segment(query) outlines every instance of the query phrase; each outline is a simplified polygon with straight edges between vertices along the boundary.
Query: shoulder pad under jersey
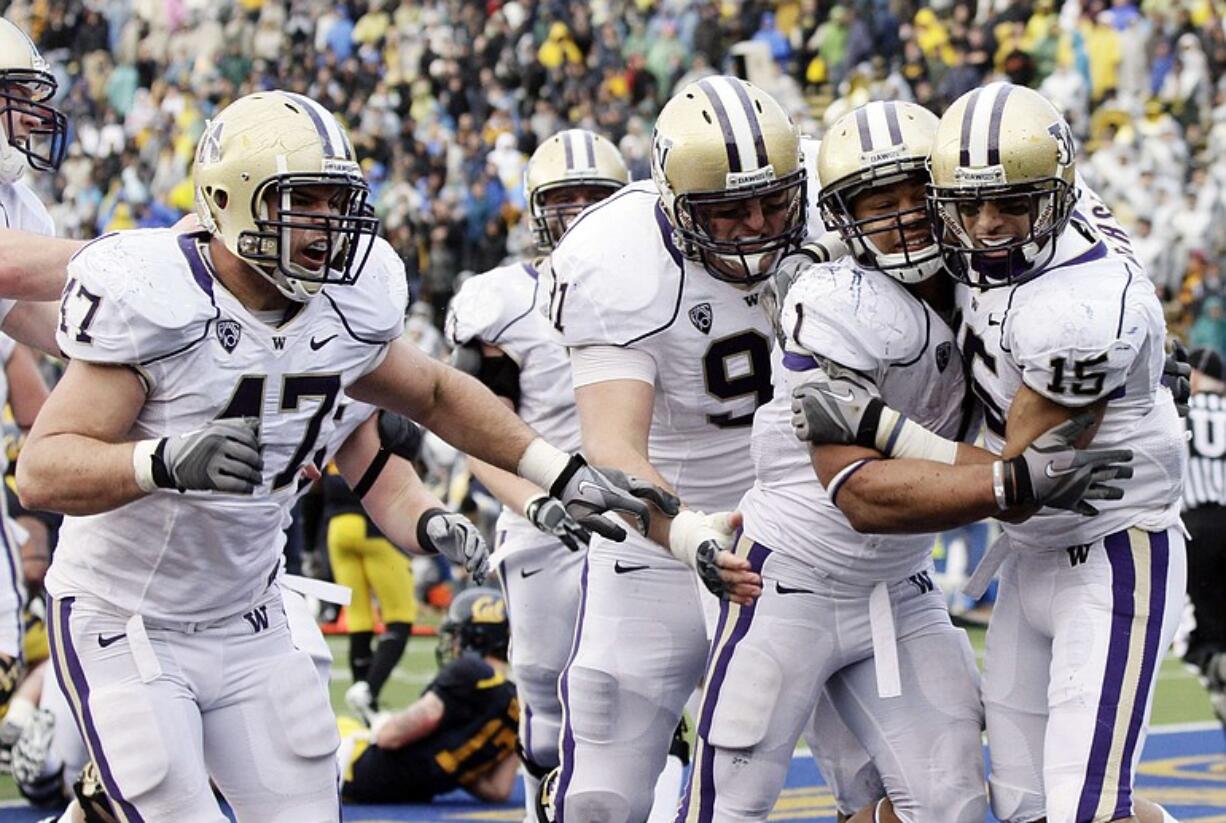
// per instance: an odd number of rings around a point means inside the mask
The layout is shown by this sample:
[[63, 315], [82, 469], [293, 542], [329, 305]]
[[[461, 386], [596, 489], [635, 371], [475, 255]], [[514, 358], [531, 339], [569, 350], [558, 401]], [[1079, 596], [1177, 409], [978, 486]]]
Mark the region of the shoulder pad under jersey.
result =
[[672, 243], [671, 229], [660, 207], [654, 184], [649, 181], [631, 184], [585, 211], [571, 226], [542, 269], [540, 288], [547, 299], [550, 320], [565, 346], [612, 345], [629, 346], [668, 327], [677, 316], [684, 273], [682, 256]]
[[887, 365], [905, 365], [924, 351], [930, 333], [929, 316], [920, 303], [887, 275], [858, 268], [848, 258], [834, 263], [812, 265], [800, 274], [788, 294], [782, 312], [781, 325], [788, 337], [788, 351], [816, 355], [878, 379]]
[[375, 237], [369, 254], [356, 282], [350, 285], [326, 286], [322, 295], [336, 311], [349, 335], [357, 341], [380, 345], [396, 339], [403, 333], [408, 300], [408, 286], [403, 259], [383, 237]]
[[212, 296], [213, 280], [196, 246], [200, 235], [181, 234], [169, 229], [123, 231], [103, 236], [80, 249], [68, 264], [66, 288], [62, 296], [57, 344], [68, 357], [90, 362], [143, 366], [185, 350], [202, 340], [217, 312]]
[[496, 346], [498, 339], [506, 328], [532, 311], [537, 284], [525, 268], [532, 264], [517, 262], [512, 264], [501, 266], [466, 280], [449, 304], [444, 329], [449, 342], [453, 345], [461, 345], [477, 340]]
[[1139, 273], [1132, 273], [1117, 257], [1109, 256], [1099, 261], [1064, 271], [1049, 272], [1022, 286], [1005, 318], [1003, 333], [1012, 357], [1022, 370], [1025, 384], [1062, 406], [1085, 406], [1110, 394], [1125, 382], [1131, 366], [1151, 330], [1162, 328], [1161, 309], [1151, 284]]

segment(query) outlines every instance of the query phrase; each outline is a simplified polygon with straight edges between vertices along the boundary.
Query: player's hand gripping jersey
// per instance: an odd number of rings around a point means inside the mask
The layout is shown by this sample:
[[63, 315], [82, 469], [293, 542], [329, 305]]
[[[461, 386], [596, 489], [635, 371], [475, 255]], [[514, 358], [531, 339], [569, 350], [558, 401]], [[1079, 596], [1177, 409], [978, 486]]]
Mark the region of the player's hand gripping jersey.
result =
[[1096, 194], [1081, 186], [1078, 205], [1068, 229], [1061, 234], [1053, 260], [1042, 275], [1014, 287], [983, 290], [960, 284], [957, 288], [961, 350], [970, 370], [972, 389], [982, 404], [987, 449], [999, 453], [1005, 443], [1005, 415], [1022, 384], [1060, 405], [1083, 408], [1106, 398], [1105, 416], [1091, 443], [1095, 449], [1127, 448], [1133, 450], [1133, 478], [1119, 482], [1125, 492], [1122, 500], [1094, 502], [1101, 514], [1094, 518], [1046, 509], [1019, 526], [1003, 525], [1015, 545], [1043, 548], [1087, 543], [1130, 526], [1158, 532], [1178, 522], [1185, 450], [1181, 426], [1170, 392], [1161, 386], [1164, 357], [1165, 325], [1161, 306], [1142, 266], [1135, 259], [1126, 236]]
[[791, 388], [807, 379], [820, 362], [831, 361], [866, 376], [878, 389], [884, 400], [938, 434], [957, 439], [962, 433], [965, 389], [961, 362], [949, 326], [930, 308], [885, 273], [859, 267], [851, 258], [807, 268], [799, 275], [783, 302], [780, 327], [787, 334], [786, 351], [776, 349], [777, 383], [773, 399], [755, 415], [751, 452], [758, 479], [740, 504], [749, 538], [799, 558], [837, 579], [865, 583], [900, 580], [927, 564], [933, 538], [927, 535], [868, 535], [856, 533], [816, 477], [810, 458], [810, 445], [797, 440], [791, 425]]
[[57, 597], [86, 591], [122, 609], [150, 617], [179, 621], [205, 621], [244, 610], [259, 597], [277, 567], [282, 531], [305, 464], [321, 461], [344, 387], [380, 364], [388, 343], [400, 336], [407, 295], [402, 263], [385, 241], [377, 240], [357, 284], [327, 288], [279, 325], [271, 325], [250, 312], [212, 276], [205, 261], [206, 238], [156, 229], [108, 235], [82, 250], [70, 263], [57, 341], [67, 356], [92, 363], [129, 366], [139, 372], [148, 396], [131, 434], [134, 440], [192, 431], [217, 418], [259, 418], [264, 480], [253, 496], [158, 492], [101, 515], [66, 518], [48, 589]]
[[[586, 212], [574, 223], [550, 259], [550, 322], [566, 347], [618, 346], [646, 353], [653, 362], [655, 395], [648, 454], [654, 466], [674, 487], [688, 506], [709, 512], [732, 509], [753, 478], [753, 467], [744, 454], [755, 408], [771, 398], [770, 353], [771, 325], [759, 304], [764, 284], [741, 289], [710, 277], [699, 265], [683, 259], [672, 243], [670, 226], [658, 205], [659, 195], [651, 181], [633, 183]], [[623, 228], [615, 236], [599, 229], [612, 223]], [[589, 218], [598, 212], [613, 217], [602, 223]]]

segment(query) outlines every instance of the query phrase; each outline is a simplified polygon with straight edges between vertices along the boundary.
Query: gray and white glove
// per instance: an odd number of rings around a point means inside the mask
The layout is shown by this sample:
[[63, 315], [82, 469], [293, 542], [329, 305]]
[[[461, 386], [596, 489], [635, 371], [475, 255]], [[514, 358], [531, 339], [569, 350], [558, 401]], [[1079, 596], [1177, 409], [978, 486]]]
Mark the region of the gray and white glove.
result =
[[216, 491], [235, 494], [250, 494], [261, 484], [263, 463], [260, 451], [259, 436], [260, 421], [256, 418], [227, 418], [212, 421], [200, 429], [186, 434], [136, 442], [133, 454], [134, 473], [137, 484], [145, 493], [163, 489]]
[[417, 523], [417, 539], [420, 547], [430, 554], [441, 554], [453, 563], [466, 569], [477, 584], [482, 583], [489, 571], [489, 550], [477, 527], [464, 516], [436, 507], [423, 513]]
[[781, 345], [786, 345], [786, 333], [780, 326], [781, 310], [790, 289], [801, 271], [814, 264], [828, 262], [848, 254], [847, 246], [836, 232], [827, 232], [815, 240], [807, 242], [785, 256], [779, 263], [771, 275], [763, 292], [761, 304], [771, 321], [777, 339]]
[[525, 517], [537, 530], [556, 538], [571, 551], [579, 551], [588, 545], [592, 533], [572, 518], [560, 501], [542, 493], [531, 498], [525, 506]]
[[568, 513], [578, 524], [603, 537], [618, 542], [625, 540], [625, 530], [601, 513], [613, 511], [629, 516], [640, 533], [646, 533], [650, 519], [650, 509], [645, 501], [667, 504], [668, 493], [649, 484], [633, 481], [621, 472], [590, 467], [581, 455], [571, 455], [566, 466], [550, 486], [549, 494], [562, 502]]
[[1190, 362], [1189, 353], [1182, 343], [1176, 340], [1164, 361], [1161, 383], [1171, 391], [1179, 416], [1185, 419], [1188, 415], [1190, 408], [1192, 366]]
[[1093, 415], [1082, 413], [1048, 430], [1035, 439], [1022, 454], [993, 464], [993, 480], [997, 501], [1002, 509], [1038, 506], [1072, 511], [1087, 516], [1098, 515], [1098, 510], [1087, 500], [1120, 500], [1124, 491], [1108, 481], [1131, 479], [1134, 470], [1126, 464], [1132, 460], [1133, 452], [1128, 449], [1098, 450], [1081, 450], [1072, 446], [1076, 439], [1094, 424]]
[[873, 386], [832, 364], [826, 364], [809, 380], [795, 387], [792, 393], [792, 426], [798, 439], [817, 445], [858, 445], [875, 449], [875, 437], [881, 410], [884, 405]]

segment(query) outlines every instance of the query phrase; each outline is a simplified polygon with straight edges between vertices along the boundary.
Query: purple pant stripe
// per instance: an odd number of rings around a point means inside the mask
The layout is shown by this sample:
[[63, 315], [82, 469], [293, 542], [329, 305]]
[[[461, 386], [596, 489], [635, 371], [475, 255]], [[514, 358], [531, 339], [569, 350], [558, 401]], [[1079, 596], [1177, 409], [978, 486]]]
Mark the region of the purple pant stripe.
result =
[[[94, 760], [109, 798], [122, 809], [124, 816], [133, 823], [143, 823], [143, 819], [132, 805], [123, 798], [114, 779], [94, 723], [88, 701], [89, 687], [72, 640], [70, 627], [71, 607], [76, 598], [68, 597], [60, 601], [50, 600], [46, 618], [51, 622], [51, 652], [61, 683], [71, 682], [78, 698], [76, 704], [69, 698], [70, 708], [79, 713], [77, 721], [87, 740], [89, 751]], [[58, 644], [53, 640], [57, 635], [62, 643], [64, 659], [59, 661], [56, 651]], [[71, 691], [65, 688], [65, 694], [70, 695]]]
[[[749, 631], [754, 613], [754, 606], [741, 606], [737, 621], [714, 666], [710, 671], [700, 716], [698, 734], [703, 743], [698, 819], [699, 823], [709, 823], [713, 820], [715, 799], [714, 774], [714, 752], [707, 741], [714, 711], [727, 670], [736, 647]], [[748, 558], [753, 571], [760, 573], [764, 562], [770, 551], [756, 542], [749, 549]], [[721, 604], [721, 629], [725, 624], [725, 618], [730, 604], [726, 602]], [[717, 642], [720, 635], [716, 635]]]
[[1151, 696], [1154, 672], [1159, 660], [1161, 633], [1166, 604], [1166, 586], [1169, 561], [1169, 539], [1167, 531], [1148, 534], [1149, 550], [1150, 580], [1149, 618], [1146, 627], [1142, 666], [1122, 756], [1116, 808], [1113, 816], [1118, 819], [1132, 815], [1132, 762]]
[[[13, 615], [16, 623], [16, 656], [18, 660], [24, 663], [23, 652], [23, 642], [22, 615], [23, 599], [16, 566], [16, 558], [8, 537], [8, 531], [4, 524], [0, 521], [0, 539], [5, 557], [7, 572], [5, 582], [12, 591], [16, 607]], [[0, 517], [4, 517], [4, 510], [0, 506]]]
[[1131, 629], [1135, 610], [1133, 596], [1136, 576], [1128, 531], [1120, 531], [1105, 538], [1104, 547], [1111, 567], [1112, 583], [1112, 608], [1111, 633], [1092, 743], [1084, 781], [1077, 809], [1076, 821], [1092, 820], [1100, 801], [1112, 741], [1122, 682], [1128, 658]]
[[560, 823], [564, 823], [564, 800], [573, 774], [575, 745], [569, 705], [569, 675], [580, 645], [585, 614], [588, 589], [587, 585], [589, 566], [589, 559], [585, 558], [581, 579], [581, 594], [576, 628], [570, 655], [560, 677], [560, 694], [563, 711], [563, 724], [560, 757], [560, 774], [555, 796], [555, 819]]

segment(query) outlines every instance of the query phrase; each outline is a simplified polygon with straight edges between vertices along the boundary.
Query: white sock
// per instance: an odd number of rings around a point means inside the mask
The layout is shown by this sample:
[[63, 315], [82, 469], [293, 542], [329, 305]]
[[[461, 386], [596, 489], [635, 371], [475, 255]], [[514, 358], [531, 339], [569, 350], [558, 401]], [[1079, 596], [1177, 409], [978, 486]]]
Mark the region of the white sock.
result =
[[684, 775], [684, 766], [678, 757], [669, 755], [656, 783], [652, 810], [646, 823], [668, 823], [675, 819], [682, 789], [682, 782]]
[[32, 718], [37, 707], [33, 702], [24, 697], [13, 697], [10, 702], [8, 711], [5, 716], [4, 722], [14, 725], [23, 730]]

